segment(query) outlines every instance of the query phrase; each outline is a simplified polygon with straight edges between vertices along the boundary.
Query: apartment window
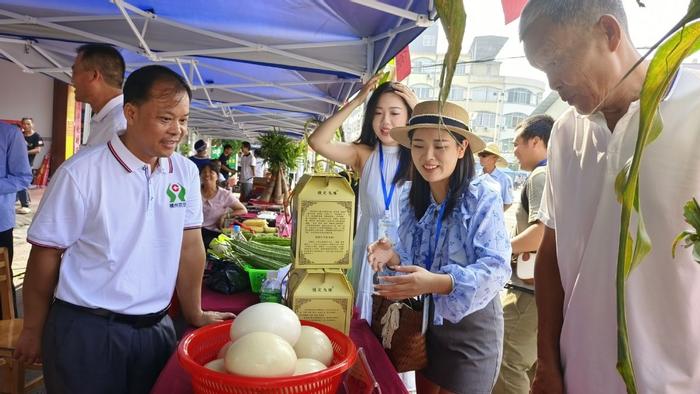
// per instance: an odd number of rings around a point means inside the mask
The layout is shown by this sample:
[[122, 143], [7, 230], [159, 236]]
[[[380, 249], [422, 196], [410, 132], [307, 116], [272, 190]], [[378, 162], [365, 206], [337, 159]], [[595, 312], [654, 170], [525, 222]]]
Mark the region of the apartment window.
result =
[[476, 112], [474, 119], [472, 121], [472, 126], [477, 127], [494, 128], [496, 124], [496, 113], [490, 112]]
[[415, 85], [411, 87], [415, 93], [418, 99], [424, 100], [431, 99], [434, 97], [433, 88], [428, 85]]
[[521, 88], [514, 88], [516, 89], [511, 89], [507, 91], [507, 102], [510, 103], [529, 105], [536, 105], [536, 95], [532, 94], [529, 90]]
[[417, 58], [412, 63], [412, 73], [417, 73], [422, 74], [429, 73], [433, 72], [436, 68], [433, 61], [427, 58]]
[[455, 73], [454, 75], [466, 75], [467, 73], [466, 64], [462, 63], [458, 63], [456, 66]]
[[490, 87], [483, 86], [481, 87], [476, 87], [471, 89], [469, 98], [474, 101], [487, 102], [497, 102], [500, 94], [500, 90]]
[[456, 86], [452, 86], [450, 92], [448, 96], [448, 100], [455, 101], [461, 101], [465, 99], [465, 89], [461, 87]]
[[427, 47], [431, 47], [436, 45], [436, 36], [434, 35], [424, 35], [422, 41], [422, 45]]
[[524, 113], [520, 113], [516, 112], [514, 113], [509, 113], [504, 115], [504, 124], [506, 128], [514, 128], [523, 120], [528, 116]]

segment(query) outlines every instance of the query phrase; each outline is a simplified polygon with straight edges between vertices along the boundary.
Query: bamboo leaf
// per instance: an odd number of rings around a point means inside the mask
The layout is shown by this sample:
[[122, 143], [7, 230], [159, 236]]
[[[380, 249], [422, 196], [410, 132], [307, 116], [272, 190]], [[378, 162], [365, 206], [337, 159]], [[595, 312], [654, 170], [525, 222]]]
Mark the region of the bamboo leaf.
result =
[[466, 21], [466, 16], [462, 0], [435, 0], [435, 6], [448, 42], [448, 48], [444, 58], [440, 81], [439, 103], [444, 103], [447, 99], [450, 89], [457, 62], [461, 53], [463, 39]]

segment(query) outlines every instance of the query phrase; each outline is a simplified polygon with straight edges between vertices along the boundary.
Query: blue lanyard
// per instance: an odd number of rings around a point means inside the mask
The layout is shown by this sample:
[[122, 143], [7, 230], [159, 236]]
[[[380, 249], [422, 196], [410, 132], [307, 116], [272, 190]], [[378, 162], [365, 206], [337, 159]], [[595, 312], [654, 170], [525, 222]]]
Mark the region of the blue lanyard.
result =
[[425, 265], [427, 270], [430, 271], [432, 266], [438, 243], [440, 236], [441, 229], [444, 217], [444, 214], [446, 206], [446, 199], [440, 206], [438, 215], [435, 235], [433, 247], [429, 249], [428, 254], [426, 257]]
[[536, 167], [535, 168], [542, 166], [546, 166], [547, 164], [547, 159], [545, 159], [537, 163]]
[[[383, 152], [382, 145], [383, 144], [379, 143], [379, 163], [381, 179], [382, 190], [384, 199], [385, 211], [389, 211], [390, 205], [395, 189], [396, 184], [392, 181], [389, 193], [387, 194], [387, 190], [385, 178], [384, 173], [384, 157]], [[398, 166], [397, 171], [398, 173]]]

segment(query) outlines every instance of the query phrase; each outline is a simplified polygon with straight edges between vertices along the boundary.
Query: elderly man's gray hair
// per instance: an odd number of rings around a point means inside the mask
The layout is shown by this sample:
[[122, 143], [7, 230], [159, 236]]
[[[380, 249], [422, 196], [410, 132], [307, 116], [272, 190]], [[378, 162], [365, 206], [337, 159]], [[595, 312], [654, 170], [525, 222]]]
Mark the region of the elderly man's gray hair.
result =
[[570, 24], [572, 23], [583, 26], [591, 26], [597, 22], [602, 15], [608, 14], [614, 16], [619, 22], [626, 33], [627, 31], [627, 19], [621, 0], [529, 0], [522, 13], [519, 28], [519, 36], [521, 41], [529, 28], [540, 17], [547, 17], [556, 23], [565, 24]]

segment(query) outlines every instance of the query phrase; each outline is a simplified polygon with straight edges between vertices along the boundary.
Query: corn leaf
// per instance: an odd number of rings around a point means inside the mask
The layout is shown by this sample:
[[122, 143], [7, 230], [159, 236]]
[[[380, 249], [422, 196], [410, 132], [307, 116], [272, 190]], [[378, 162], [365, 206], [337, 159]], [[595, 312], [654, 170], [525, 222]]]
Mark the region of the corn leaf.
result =
[[440, 105], [446, 101], [449, 93], [457, 62], [461, 53], [462, 43], [465, 29], [466, 17], [462, 0], [435, 0], [435, 6], [448, 42], [448, 48], [444, 58], [440, 81], [440, 88], [439, 99]]
[[[636, 393], [636, 386], [628, 339], [625, 308], [625, 282], [632, 269], [638, 265], [652, 247], [644, 226], [643, 214], [639, 201], [639, 171], [643, 153], [648, 144], [659, 136], [663, 127], [658, 110], [661, 101], [673, 80], [683, 60], [700, 48], [700, 23], [692, 22], [700, 17], [700, 0], [691, 0], [687, 14], [657, 44], [652, 47], [642, 60], [658, 46], [658, 49], [650, 63], [640, 96], [640, 115], [638, 136], [633, 158], [629, 168], [625, 167], [618, 176], [615, 183], [616, 195], [622, 206], [616, 281], [618, 333], [618, 361], [617, 368], [625, 383], [629, 394]], [[632, 239], [629, 232], [631, 213], [634, 208], [638, 215], [636, 240]], [[694, 247], [694, 254], [700, 254], [700, 247]], [[628, 77], [632, 70], [624, 78]]]

